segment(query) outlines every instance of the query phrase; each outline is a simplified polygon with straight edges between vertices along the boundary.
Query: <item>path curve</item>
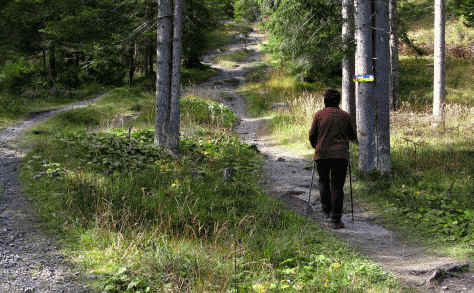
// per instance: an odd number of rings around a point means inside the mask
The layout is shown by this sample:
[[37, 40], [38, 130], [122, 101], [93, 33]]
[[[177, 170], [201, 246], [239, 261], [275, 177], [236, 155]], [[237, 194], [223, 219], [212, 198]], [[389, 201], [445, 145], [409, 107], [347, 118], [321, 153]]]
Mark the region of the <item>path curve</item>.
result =
[[40, 223], [34, 216], [34, 212], [30, 205], [21, 192], [18, 178], [19, 164], [24, 155], [24, 150], [18, 149], [14, 144], [21, 134], [28, 128], [58, 113], [87, 106], [101, 98], [104, 93], [92, 99], [80, 102], [61, 108], [34, 114], [27, 119], [7, 128], [0, 130], [0, 292], [20, 293], [33, 293], [66, 292], [77, 293], [90, 292], [89, 288], [80, 284], [79, 273], [73, 271], [72, 266], [67, 262], [59, 251], [54, 239], [50, 236], [43, 233], [39, 227]]
[[[288, 206], [296, 211], [324, 224], [325, 220], [322, 216], [316, 175], [310, 209], [307, 204], [308, 192], [311, 179], [311, 162], [301, 158], [284, 148], [268, 137], [258, 135], [270, 118], [252, 118], [247, 115], [245, 100], [237, 94], [237, 90], [245, 81], [245, 74], [255, 69], [260, 56], [258, 45], [264, 38], [263, 34], [254, 31], [249, 35], [248, 48], [254, 54], [233, 68], [225, 68], [212, 63], [212, 58], [204, 59], [204, 63], [220, 70], [220, 74], [201, 86], [212, 88], [232, 98], [223, 100], [241, 119], [240, 125], [236, 127], [235, 132], [239, 134], [241, 140], [252, 145], [256, 145], [258, 149], [265, 157], [264, 170], [266, 177], [265, 187], [273, 197], [282, 201]], [[426, 281], [437, 269], [442, 269], [457, 265], [461, 266], [466, 264], [472, 268], [474, 263], [468, 263], [451, 258], [430, 253], [427, 248], [403, 242], [397, 234], [375, 223], [371, 217], [360, 207], [355, 206], [354, 212], [355, 222], [351, 223], [350, 208], [350, 201], [346, 199], [343, 220], [346, 224], [346, 229], [332, 230], [335, 235], [383, 266], [385, 270], [390, 271], [404, 283], [423, 292], [474, 292], [474, 272], [465, 272], [445, 279], [442, 283], [434, 285]], [[240, 44], [232, 44], [224, 53], [240, 48]]]

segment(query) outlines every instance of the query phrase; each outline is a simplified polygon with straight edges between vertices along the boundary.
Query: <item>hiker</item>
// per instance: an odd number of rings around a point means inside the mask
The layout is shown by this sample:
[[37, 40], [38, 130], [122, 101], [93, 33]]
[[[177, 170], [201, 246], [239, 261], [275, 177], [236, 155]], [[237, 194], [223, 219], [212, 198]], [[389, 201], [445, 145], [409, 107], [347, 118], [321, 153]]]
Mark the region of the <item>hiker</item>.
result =
[[344, 197], [343, 188], [347, 171], [349, 156], [349, 141], [351, 140], [357, 143], [357, 137], [355, 129], [349, 114], [339, 108], [341, 97], [339, 91], [328, 89], [324, 95], [324, 100], [325, 108], [315, 114], [311, 128], [309, 132], [309, 139], [312, 146], [315, 150], [314, 159], [316, 163], [319, 176], [320, 197], [324, 215], [331, 220], [331, 228], [338, 229], [344, 228], [344, 224], [341, 220], [343, 208], [343, 203]]

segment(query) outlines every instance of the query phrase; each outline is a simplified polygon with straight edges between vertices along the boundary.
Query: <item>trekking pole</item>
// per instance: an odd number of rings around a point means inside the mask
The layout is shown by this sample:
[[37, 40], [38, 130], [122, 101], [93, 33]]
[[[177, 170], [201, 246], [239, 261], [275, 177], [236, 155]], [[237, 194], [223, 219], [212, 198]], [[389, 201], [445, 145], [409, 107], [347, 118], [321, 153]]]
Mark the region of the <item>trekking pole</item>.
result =
[[309, 192], [308, 199], [308, 203], [307, 201], [308, 206], [310, 206], [310, 202], [312, 189], [314, 176], [316, 162], [317, 161], [313, 160], [313, 164], [312, 173], [311, 182]]
[[354, 214], [353, 203], [352, 186], [352, 180], [351, 171], [351, 167], [350, 156], [348, 160], [349, 171], [350, 187], [351, 206], [352, 222], [353, 224], [354, 222]]

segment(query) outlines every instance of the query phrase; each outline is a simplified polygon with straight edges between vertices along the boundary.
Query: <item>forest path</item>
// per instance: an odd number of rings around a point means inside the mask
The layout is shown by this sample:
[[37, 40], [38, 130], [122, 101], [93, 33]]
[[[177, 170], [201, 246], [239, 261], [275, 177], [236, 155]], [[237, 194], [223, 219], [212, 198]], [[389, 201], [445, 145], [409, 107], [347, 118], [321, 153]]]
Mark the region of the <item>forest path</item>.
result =
[[[245, 61], [239, 62], [232, 68], [228, 68], [217, 65], [213, 61], [214, 54], [204, 59], [204, 63], [208, 64], [221, 71], [221, 73], [199, 87], [215, 90], [218, 96], [226, 96], [223, 100], [241, 119], [241, 123], [235, 130], [243, 141], [249, 144], [256, 145], [258, 149], [265, 157], [264, 170], [266, 177], [265, 187], [273, 197], [280, 200], [294, 210], [317, 221], [325, 223], [326, 219], [322, 216], [319, 194], [317, 186], [317, 171], [315, 175], [310, 209], [307, 204], [308, 194], [311, 178], [311, 166], [312, 162], [305, 160], [284, 148], [270, 138], [260, 134], [268, 121], [269, 117], [257, 118], [250, 118], [247, 114], [245, 101], [237, 92], [238, 87], [245, 83], [245, 75], [259, 67], [260, 53], [257, 45], [264, 40], [264, 35], [254, 30], [249, 36], [247, 43], [247, 48], [252, 54]], [[403, 235], [399, 235], [375, 223], [368, 213], [356, 205], [354, 209], [354, 224], [351, 221], [349, 196], [346, 196], [343, 220], [346, 225], [345, 229], [331, 231], [339, 238], [345, 241], [362, 253], [383, 266], [385, 270], [390, 271], [404, 283], [423, 292], [474, 292], [474, 274], [468, 270], [461, 273], [456, 273], [435, 284], [428, 281], [435, 273], [444, 270], [454, 270], [460, 267], [465, 268], [466, 264], [472, 269], [472, 263], [465, 262], [449, 257], [434, 254], [428, 248], [413, 243], [409, 244], [403, 241]], [[242, 48], [242, 43], [234, 43], [228, 47], [224, 54]]]
[[94, 98], [57, 109], [33, 114], [29, 118], [14, 125], [0, 130], [0, 293], [6, 292], [13, 293], [20, 292], [24, 293], [69, 292], [90, 292], [88, 288], [78, 284], [77, 279], [79, 274], [71, 271], [71, 266], [64, 260], [64, 256], [59, 252], [54, 240], [51, 236], [45, 235], [39, 226], [40, 222], [34, 217], [35, 213], [21, 191], [18, 177], [19, 165], [24, 155], [24, 151], [15, 146], [15, 142], [26, 129], [58, 113], [86, 106], [99, 99], [104, 95], [100, 95]]

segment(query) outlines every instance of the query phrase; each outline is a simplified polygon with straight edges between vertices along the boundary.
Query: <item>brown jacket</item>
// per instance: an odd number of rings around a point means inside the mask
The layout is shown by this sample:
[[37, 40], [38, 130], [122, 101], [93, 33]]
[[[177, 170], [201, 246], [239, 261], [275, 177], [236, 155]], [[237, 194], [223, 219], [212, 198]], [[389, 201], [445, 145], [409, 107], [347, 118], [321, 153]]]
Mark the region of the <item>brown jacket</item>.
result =
[[351, 140], [357, 142], [357, 137], [355, 129], [350, 116], [348, 113], [336, 107], [327, 107], [315, 114], [311, 128], [309, 132], [309, 139], [312, 146], [315, 150], [314, 160], [336, 158], [345, 159], [349, 159], [349, 141]]

